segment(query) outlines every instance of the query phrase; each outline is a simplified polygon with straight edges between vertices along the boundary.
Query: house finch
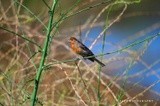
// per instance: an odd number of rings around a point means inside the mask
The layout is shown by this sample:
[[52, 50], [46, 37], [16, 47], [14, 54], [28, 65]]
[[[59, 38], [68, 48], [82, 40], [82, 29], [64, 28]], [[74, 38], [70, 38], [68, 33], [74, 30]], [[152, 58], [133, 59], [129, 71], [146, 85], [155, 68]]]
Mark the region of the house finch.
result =
[[84, 59], [86, 57], [88, 59], [93, 62], [95, 61], [102, 66], [105, 66], [105, 64], [104, 64], [97, 59], [96, 59], [94, 54], [93, 54], [91, 50], [88, 49], [90, 48], [88, 48], [82, 43], [74, 37], [71, 37], [69, 43], [70, 41], [70, 46], [71, 48], [75, 53], [81, 55]]

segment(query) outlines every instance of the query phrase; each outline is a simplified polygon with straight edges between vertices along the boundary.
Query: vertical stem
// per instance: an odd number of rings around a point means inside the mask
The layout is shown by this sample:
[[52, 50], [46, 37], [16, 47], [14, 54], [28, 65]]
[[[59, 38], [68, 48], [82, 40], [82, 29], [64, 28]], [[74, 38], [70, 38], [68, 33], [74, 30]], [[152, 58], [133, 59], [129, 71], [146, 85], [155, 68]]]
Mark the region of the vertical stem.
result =
[[[99, 79], [98, 80], [98, 90], [97, 95], [98, 93], [98, 106], [102, 105], [101, 104], [101, 94], [100, 90], [101, 84], [101, 75], [102, 67], [99, 67], [98, 74]], [[102, 55], [104, 53], [104, 49], [105, 45], [106, 35], [105, 34], [107, 33], [104, 33], [102, 47]], [[101, 61], [103, 58], [103, 56], [101, 56]]]
[[46, 35], [47, 35], [45, 40], [43, 49], [42, 54], [42, 55], [39, 67], [37, 72], [36, 75], [35, 81], [34, 88], [31, 99], [31, 106], [35, 106], [37, 98], [37, 94], [39, 83], [41, 76], [41, 74], [43, 70], [44, 65], [48, 50], [50, 41], [50, 37], [52, 37], [50, 35], [52, 30], [53, 18], [56, 5], [58, 0], [53, 0], [53, 4], [51, 10], [49, 12], [50, 17], [47, 29], [47, 31]]
[[[104, 27], [105, 31], [104, 32], [102, 46], [102, 55], [103, 53], [104, 55], [104, 51], [106, 39], [106, 31], [108, 28], [108, 20], [109, 14], [111, 9], [109, 7], [109, 12], [108, 10], [106, 21]], [[101, 102], [101, 94], [100, 90], [101, 80], [100, 82], [101, 76], [101, 69], [102, 71], [101, 66], [98, 73], [99, 78], [98, 83], [98, 106], [102, 105], [100, 104]], [[103, 59], [103, 55], [101, 57], [101, 61]]]
[[98, 98], [98, 106], [100, 106], [101, 98], [100, 87], [101, 83], [100, 79], [101, 77], [101, 73], [100, 75], [101, 71], [101, 67], [99, 67], [98, 74], [98, 78], [99, 76], [98, 81], [98, 90], [97, 94]]

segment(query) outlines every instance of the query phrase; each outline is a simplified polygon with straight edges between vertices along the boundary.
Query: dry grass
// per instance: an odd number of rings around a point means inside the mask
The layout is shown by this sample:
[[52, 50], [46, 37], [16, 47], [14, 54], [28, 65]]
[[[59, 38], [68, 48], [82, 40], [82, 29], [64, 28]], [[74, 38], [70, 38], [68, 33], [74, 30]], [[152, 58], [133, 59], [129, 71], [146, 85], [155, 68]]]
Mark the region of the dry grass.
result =
[[[113, 2], [105, 4], [100, 4], [103, 6], [98, 10], [100, 10], [93, 20], [91, 16], [82, 26], [76, 26], [63, 30], [63, 24], [59, 26], [60, 33], [55, 33], [58, 35], [53, 40], [49, 50], [45, 64], [47, 64], [43, 71], [38, 92], [37, 106], [41, 105], [48, 106], [107, 106], [117, 105], [120, 106], [126, 106], [130, 105], [132, 106], [153, 105], [158, 106], [159, 102], [152, 100], [152, 95], [159, 98], [160, 95], [150, 90], [150, 88], [160, 82], [159, 80], [146, 88], [138, 84], [127, 81], [127, 79], [132, 78], [140, 77], [142, 76], [141, 72], [131, 76], [127, 75], [127, 73], [134, 64], [138, 61], [145, 64], [141, 57], [145, 52], [147, 48], [152, 41], [143, 43], [142, 46], [142, 50], [136, 52], [126, 48], [125, 52], [129, 54], [128, 58], [122, 55], [116, 54], [112, 56], [108, 59], [102, 59], [107, 65], [101, 70], [96, 63], [87, 63], [81, 60], [77, 61], [72, 60], [78, 57], [68, 48], [68, 38], [71, 37], [66, 35], [74, 34], [78, 35], [78, 28], [81, 27], [82, 31], [88, 28], [88, 32], [86, 34], [86, 39], [91, 29], [96, 26], [104, 26], [105, 22], [97, 22], [101, 15], [108, 10], [110, 6], [119, 5], [121, 6], [119, 13], [110, 19], [108, 18], [109, 24], [98, 36], [93, 42], [90, 47], [91, 48], [97, 43], [102, 43], [101, 41], [97, 42], [103, 35], [108, 28], [121, 19], [128, 6], [134, 2]], [[5, 106], [29, 106], [31, 101], [30, 97], [32, 93], [34, 84], [34, 80], [36, 73], [41, 57], [41, 53], [36, 45], [29, 42], [19, 37], [14, 34], [4, 30], [0, 30], [0, 36], [1, 40], [0, 45], [0, 105]], [[44, 25], [48, 22], [47, 11], [45, 10], [40, 14], [36, 15], [41, 15], [41, 17], [41, 23], [32, 15], [28, 15], [25, 11], [30, 12], [24, 9], [23, 5], [18, 5], [12, 1], [5, 3], [0, 0], [0, 19], [1, 27], [11, 30], [20, 35], [30, 39], [35, 42], [39, 45], [43, 45], [45, 37], [45, 33], [42, 31], [45, 30]], [[111, 76], [105, 73], [116, 69], [124, 67], [126, 68], [121, 76], [115, 74], [115, 76]], [[96, 3], [99, 4], [94, 0], [90, 0], [89, 2], [85, 2], [73, 9], [73, 14], [75, 10], [76, 11], [80, 10], [84, 7], [89, 7], [88, 5]], [[137, 34], [142, 35], [142, 33], [148, 32], [148, 29], [154, 28], [160, 24], [152, 26], [147, 29], [137, 33], [133, 38], [128, 38], [128, 41], [135, 39]], [[98, 80], [100, 80], [100, 88], [101, 98], [100, 102], [97, 95], [98, 89]], [[117, 48], [122, 48], [122, 45], [127, 41], [123, 41]], [[151, 100], [148, 102], [141, 102], [137, 100]], [[98, 71], [102, 70], [101, 71], [101, 76], [99, 79]], [[151, 74], [156, 74], [155, 70], [151, 70]], [[25, 1], [21, 0], [17, 3], [21, 4]], [[119, 64], [118, 61], [126, 61], [123, 63]], [[150, 66], [146, 65], [146, 69], [150, 69]], [[128, 100], [132, 100], [132, 102], [125, 102]], [[115, 67], [118, 62], [119, 66]], [[43, 17], [42, 13], [46, 13]], [[58, 13], [61, 11], [57, 11], [57, 15]], [[21, 9], [23, 11], [21, 14]], [[58, 15], [56, 17], [58, 20]], [[68, 22], [64, 22], [65, 24]], [[156, 64], [160, 62], [154, 63]], [[80, 75], [79, 70], [81, 73]]]

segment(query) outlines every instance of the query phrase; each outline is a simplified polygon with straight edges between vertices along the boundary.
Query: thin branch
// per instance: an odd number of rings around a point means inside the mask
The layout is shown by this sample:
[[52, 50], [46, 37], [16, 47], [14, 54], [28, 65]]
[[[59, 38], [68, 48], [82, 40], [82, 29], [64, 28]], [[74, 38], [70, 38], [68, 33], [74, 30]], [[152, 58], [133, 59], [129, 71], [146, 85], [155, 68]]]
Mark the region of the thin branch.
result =
[[0, 26], [0, 29], [2, 29], [10, 33], [12, 33], [12, 34], [17, 36], [35, 45], [38, 47], [39, 47], [40, 51], [42, 49], [41, 46], [38, 45], [37, 42], [35, 42], [17, 33], [8, 29], [4, 28]]
[[51, 9], [50, 7], [45, 0], [42, 0], [46, 6], [47, 6], [50, 11]]
[[20, 5], [25, 9], [33, 16], [43, 25], [46, 30], [47, 30], [47, 26], [34, 14], [31, 10], [28, 10], [30, 9], [16, 0], [15, 2], [15, 0], [13, 1]]
[[77, 65], [77, 70], [78, 70], [82, 81], [85, 87], [86, 89], [87, 87], [87, 86], [85, 82], [82, 77], [82, 73], [79, 67], [76, 62], [75, 60], [76, 67]]
[[[157, 35], [150, 36], [142, 40], [136, 41], [127, 46], [117, 50], [111, 52], [99, 54], [100, 55], [89, 56], [85, 57], [85, 59], [93, 57], [97, 57], [101, 56], [108, 55], [116, 53], [119, 53], [125, 51], [127, 49], [142, 43], [147, 42], [155, 38], [160, 36], [160, 33], [155, 34]], [[54, 64], [59, 64], [64, 63], [71, 62], [79, 60], [79, 58], [75, 58], [71, 59], [65, 60], [53, 62], [52, 63], [45, 66], [46, 67], [48, 67]]]

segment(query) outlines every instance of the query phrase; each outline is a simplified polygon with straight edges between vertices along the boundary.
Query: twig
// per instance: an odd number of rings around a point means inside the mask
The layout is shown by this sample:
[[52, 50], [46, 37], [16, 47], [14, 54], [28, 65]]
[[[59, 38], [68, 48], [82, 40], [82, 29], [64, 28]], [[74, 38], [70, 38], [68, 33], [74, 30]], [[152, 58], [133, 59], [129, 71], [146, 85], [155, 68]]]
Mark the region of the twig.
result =
[[40, 48], [41, 51], [41, 46], [38, 45], [37, 42], [35, 42], [17, 33], [15, 33], [15, 32], [8, 29], [4, 28], [0, 26], [0, 29], [2, 29], [17, 36], [35, 45]]

